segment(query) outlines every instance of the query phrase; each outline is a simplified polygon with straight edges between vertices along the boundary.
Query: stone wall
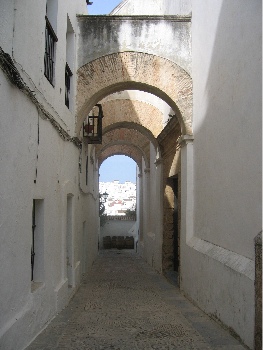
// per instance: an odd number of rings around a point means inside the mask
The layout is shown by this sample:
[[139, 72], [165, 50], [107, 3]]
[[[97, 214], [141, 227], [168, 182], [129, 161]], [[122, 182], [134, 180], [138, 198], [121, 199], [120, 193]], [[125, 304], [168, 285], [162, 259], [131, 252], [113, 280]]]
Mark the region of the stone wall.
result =
[[[164, 194], [163, 199], [163, 238], [162, 259], [163, 271], [169, 270], [173, 270], [174, 266], [174, 202], [173, 177], [177, 176], [180, 182], [180, 161], [179, 150], [178, 139], [180, 135], [180, 126], [175, 116], [159, 136], [157, 139], [160, 143], [161, 151], [162, 149], [163, 173]], [[180, 185], [179, 187], [178, 195], [179, 209], [178, 215], [180, 219]], [[180, 238], [180, 224], [178, 224], [179, 236]]]

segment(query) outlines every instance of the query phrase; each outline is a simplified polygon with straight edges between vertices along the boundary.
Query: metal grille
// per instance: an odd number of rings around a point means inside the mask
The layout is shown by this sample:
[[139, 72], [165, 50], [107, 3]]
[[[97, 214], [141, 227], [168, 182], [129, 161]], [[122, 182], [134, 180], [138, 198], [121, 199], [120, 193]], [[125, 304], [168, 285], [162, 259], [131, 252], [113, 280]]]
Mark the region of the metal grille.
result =
[[67, 63], [66, 62], [65, 73], [65, 104], [69, 109], [69, 102], [70, 86], [70, 80], [72, 79], [70, 79], [72, 75], [72, 73]]
[[49, 82], [53, 85], [54, 81], [54, 73], [55, 53], [55, 42], [58, 41], [57, 37], [47, 17], [46, 18], [45, 39], [45, 47], [44, 68], [44, 73]]

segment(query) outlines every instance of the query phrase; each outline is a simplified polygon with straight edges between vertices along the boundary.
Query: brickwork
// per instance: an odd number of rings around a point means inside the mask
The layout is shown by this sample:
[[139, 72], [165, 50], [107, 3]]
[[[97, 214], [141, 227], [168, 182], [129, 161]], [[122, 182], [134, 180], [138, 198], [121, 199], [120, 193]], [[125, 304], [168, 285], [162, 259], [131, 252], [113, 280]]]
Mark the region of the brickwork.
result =
[[[174, 198], [173, 183], [171, 179], [172, 176], [178, 176], [178, 201], [179, 205], [178, 212], [178, 216], [180, 219], [180, 195], [181, 191], [180, 184], [180, 164], [180, 155], [178, 158], [176, 153], [179, 153], [179, 149], [177, 140], [180, 135], [180, 127], [178, 122], [174, 119], [167, 126], [158, 138], [162, 150], [163, 166], [163, 180], [164, 186], [163, 209], [163, 236], [162, 259], [162, 263], [163, 271], [173, 270], [174, 256], [174, 221]], [[180, 238], [180, 220], [179, 218], [178, 229]]]
[[146, 128], [156, 137], [159, 135], [163, 128], [162, 120], [163, 116], [160, 110], [153, 106], [149, 104], [140, 101], [132, 100], [123, 100], [119, 99], [109, 101], [102, 104], [104, 116], [103, 123], [104, 128], [115, 123], [126, 122], [132, 122], [141, 125]]
[[142, 90], [153, 94], [161, 98], [168, 103], [178, 116], [183, 134], [192, 134], [192, 81], [189, 75], [181, 68], [176, 64], [166, 59], [153, 55], [136, 52], [122, 52], [101, 57], [81, 67], [78, 71], [78, 80], [77, 109], [76, 132], [79, 133], [83, 121], [88, 113], [97, 102], [107, 95], [121, 90], [132, 89]]

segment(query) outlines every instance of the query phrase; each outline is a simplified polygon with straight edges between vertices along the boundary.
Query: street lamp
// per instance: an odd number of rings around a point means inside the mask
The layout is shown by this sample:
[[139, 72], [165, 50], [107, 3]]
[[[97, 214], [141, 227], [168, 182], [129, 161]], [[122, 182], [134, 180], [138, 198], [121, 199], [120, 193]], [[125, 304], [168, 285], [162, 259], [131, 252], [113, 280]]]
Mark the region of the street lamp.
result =
[[107, 192], [102, 193], [104, 194], [99, 194], [99, 213], [100, 217], [104, 212], [105, 210], [105, 207], [104, 202], [105, 204], [109, 195]]
[[105, 202], [106, 202], [109, 195], [107, 192], [105, 192], [101, 195], [105, 204]]

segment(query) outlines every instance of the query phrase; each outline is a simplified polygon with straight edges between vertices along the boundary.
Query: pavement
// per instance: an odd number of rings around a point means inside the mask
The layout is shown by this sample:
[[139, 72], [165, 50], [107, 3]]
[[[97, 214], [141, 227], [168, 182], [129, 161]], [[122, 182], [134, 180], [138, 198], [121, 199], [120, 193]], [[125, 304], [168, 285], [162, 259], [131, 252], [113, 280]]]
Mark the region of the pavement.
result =
[[85, 277], [79, 289], [67, 307], [58, 314], [26, 350], [116, 350], [207, 350], [211, 349], [220, 350], [242, 350], [247, 349], [218, 324], [212, 320], [183, 296], [175, 283], [170, 283], [167, 278], [157, 273], [148, 265], [133, 251], [119, 250], [106, 250], [100, 252], [91, 270]]

